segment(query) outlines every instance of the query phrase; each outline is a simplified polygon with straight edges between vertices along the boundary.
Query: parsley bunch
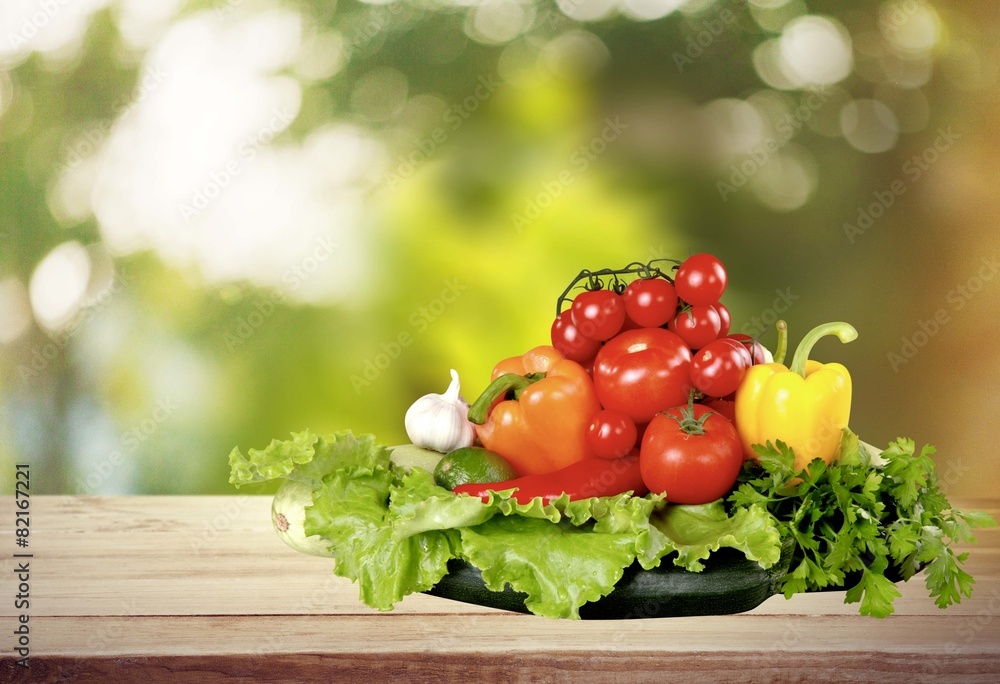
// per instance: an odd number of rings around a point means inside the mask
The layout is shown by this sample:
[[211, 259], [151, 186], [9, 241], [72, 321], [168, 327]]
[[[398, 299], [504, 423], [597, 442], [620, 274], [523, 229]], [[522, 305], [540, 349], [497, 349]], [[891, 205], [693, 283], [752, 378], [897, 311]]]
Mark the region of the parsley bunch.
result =
[[844, 602], [860, 602], [860, 614], [882, 617], [892, 614], [894, 598], [901, 596], [893, 581], [907, 580], [922, 569], [926, 569], [926, 586], [941, 609], [971, 595], [974, 579], [960, 567], [969, 554], [955, 554], [952, 544], [973, 541], [972, 528], [993, 526], [997, 523], [986, 513], [954, 511], [939, 487], [931, 456], [936, 449], [926, 445], [916, 454], [914, 440], [899, 438], [879, 455], [861, 443], [856, 435], [845, 428], [838, 460], [828, 465], [816, 458], [806, 469], [795, 473], [793, 451], [782, 442], [753, 446], [760, 463], [748, 463], [739, 477], [740, 486], [728, 499], [733, 507], [763, 506], [775, 517], [783, 536], [792, 538], [796, 544], [790, 570], [782, 587], [786, 599], [799, 592], [849, 585]]

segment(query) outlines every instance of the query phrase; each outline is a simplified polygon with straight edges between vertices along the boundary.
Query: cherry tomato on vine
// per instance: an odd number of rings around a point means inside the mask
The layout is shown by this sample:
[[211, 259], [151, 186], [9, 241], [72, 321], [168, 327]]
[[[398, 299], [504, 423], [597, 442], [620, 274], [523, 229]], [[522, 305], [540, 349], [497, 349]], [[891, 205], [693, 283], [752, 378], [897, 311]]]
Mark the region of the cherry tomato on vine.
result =
[[644, 482], [651, 492], [664, 493], [669, 502], [684, 504], [700, 504], [712, 502], [728, 493], [735, 484], [743, 463], [743, 453], [739, 436], [733, 424], [723, 416], [702, 405], [689, 405], [672, 408], [654, 418], [645, 432], [640, 449], [640, 471]]
[[616, 293], [609, 290], [589, 290], [578, 295], [573, 301], [571, 308], [572, 322], [584, 337], [600, 341], [608, 340], [616, 335], [621, 329], [625, 321], [625, 309], [620, 296]]
[[729, 336], [725, 337], [720, 337], [716, 342], [727, 344], [737, 350], [741, 357], [746, 368], [750, 368], [754, 364], [750, 350], [739, 341]]
[[593, 379], [598, 398], [603, 407], [624, 413], [638, 425], [650, 421], [658, 412], [686, 401], [690, 388], [689, 372], [691, 353], [685, 342], [677, 335], [661, 328], [642, 328], [622, 332], [604, 345], [598, 353], [594, 364]]
[[674, 315], [678, 300], [674, 287], [669, 281], [661, 278], [642, 278], [634, 281], [628, 285], [622, 295], [626, 313], [628, 318], [640, 327], [659, 327], [667, 323]]
[[704, 394], [711, 397], [724, 397], [736, 391], [739, 386], [748, 367], [749, 354], [739, 348], [739, 343], [729, 339], [718, 339], [706, 345], [692, 356], [691, 377], [693, 386]]
[[754, 365], [765, 363], [767, 362], [767, 357], [764, 349], [762, 345], [749, 335], [742, 333], [731, 333], [726, 338], [738, 341], [744, 348], [748, 350]]
[[731, 328], [731, 314], [726, 306], [718, 302], [715, 302], [710, 305], [716, 310], [720, 318], [721, 326], [719, 336], [721, 338], [727, 336]]
[[553, 323], [550, 333], [552, 344], [565, 358], [581, 363], [592, 360], [600, 348], [600, 342], [595, 340], [584, 337], [574, 325], [571, 318], [571, 311], [567, 309], [558, 316]]
[[599, 458], [614, 459], [628, 455], [636, 445], [638, 435], [635, 423], [626, 415], [618, 411], [604, 409], [595, 414], [585, 434], [585, 442], [591, 454]]
[[693, 305], [688, 310], [679, 312], [668, 324], [668, 329], [681, 337], [690, 348], [696, 350], [718, 338], [721, 327], [721, 322], [718, 312], [710, 305]]
[[725, 290], [728, 278], [722, 263], [717, 257], [706, 253], [692, 255], [681, 264], [676, 272], [674, 286], [679, 297], [684, 301], [690, 304], [708, 305], [717, 302]]

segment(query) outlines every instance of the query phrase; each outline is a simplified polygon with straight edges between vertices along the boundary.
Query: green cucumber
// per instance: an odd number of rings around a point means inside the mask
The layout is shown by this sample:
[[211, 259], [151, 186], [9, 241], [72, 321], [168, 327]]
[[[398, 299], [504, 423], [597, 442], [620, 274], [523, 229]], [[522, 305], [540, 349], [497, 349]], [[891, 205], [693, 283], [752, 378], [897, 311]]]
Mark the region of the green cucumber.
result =
[[[793, 546], [786, 542], [780, 562], [765, 570], [735, 549], [724, 548], [714, 553], [704, 563], [706, 568], [698, 574], [673, 565], [669, 556], [656, 569], [644, 570], [636, 563], [629, 567], [610, 594], [580, 608], [581, 619], [610, 620], [733, 614], [751, 610], [779, 591], [780, 585], [788, 571]], [[525, 594], [515, 591], [508, 585], [503, 592], [494, 592], [485, 587], [479, 569], [464, 560], [454, 559], [448, 563], [449, 572], [427, 594], [473, 604], [525, 613], [529, 612], [524, 605]]]

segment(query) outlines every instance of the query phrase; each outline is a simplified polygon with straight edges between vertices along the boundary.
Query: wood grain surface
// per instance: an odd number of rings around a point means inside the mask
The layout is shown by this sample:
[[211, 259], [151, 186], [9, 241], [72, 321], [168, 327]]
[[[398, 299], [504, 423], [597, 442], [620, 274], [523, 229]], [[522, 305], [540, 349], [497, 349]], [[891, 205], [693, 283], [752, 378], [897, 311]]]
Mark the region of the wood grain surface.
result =
[[[901, 586], [895, 615], [883, 620], [860, 617], [839, 592], [772, 598], [751, 612], [740, 615], [603, 622], [558, 621], [478, 607], [424, 595], [409, 596], [390, 613], [377, 613], [358, 602], [356, 586], [332, 575], [332, 560], [301, 555], [285, 547], [270, 528], [270, 497], [32, 497], [30, 549], [30, 672], [14, 665], [16, 566], [10, 550], [0, 560], [3, 654], [0, 681], [355, 682], [548, 681], [821, 682], [1000, 682], [1000, 529], [980, 530], [966, 565], [977, 581], [973, 598], [943, 611], [933, 605], [920, 576]], [[13, 550], [13, 498], [5, 497], [0, 531]], [[960, 500], [955, 505], [1000, 514], [1000, 500]]]

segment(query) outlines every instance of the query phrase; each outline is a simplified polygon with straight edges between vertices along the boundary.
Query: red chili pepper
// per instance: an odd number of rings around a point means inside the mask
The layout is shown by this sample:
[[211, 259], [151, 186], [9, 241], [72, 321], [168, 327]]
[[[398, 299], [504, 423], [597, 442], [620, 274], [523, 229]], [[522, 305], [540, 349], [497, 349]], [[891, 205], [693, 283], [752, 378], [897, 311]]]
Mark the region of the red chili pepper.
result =
[[541, 497], [545, 505], [565, 493], [571, 500], [618, 495], [631, 490], [638, 497], [649, 492], [641, 477], [637, 449], [629, 455], [618, 459], [587, 458], [553, 472], [539, 475], [530, 475], [498, 483], [467, 484], [456, 487], [451, 491], [457, 494], [465, 493], [488, 502], [490, 493], [517, 488], [512, 497], [520, 504], [527, 504], [537, 497]]

